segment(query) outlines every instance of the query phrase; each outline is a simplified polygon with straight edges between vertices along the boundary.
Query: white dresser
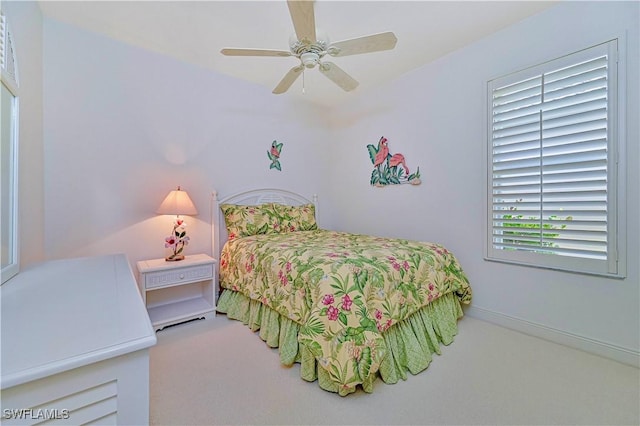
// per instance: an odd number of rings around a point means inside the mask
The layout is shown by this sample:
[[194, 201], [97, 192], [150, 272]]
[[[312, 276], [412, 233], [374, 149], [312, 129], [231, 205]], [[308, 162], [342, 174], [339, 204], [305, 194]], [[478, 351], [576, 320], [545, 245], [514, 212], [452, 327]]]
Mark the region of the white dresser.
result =
[[3, 424], [34, 424], [53, 419], [64, 424], [104, 424], [143, 425], [149, 423], [149, 349], [157, 341], [128, 261], [124, 254], [116, 255], [62, 260], [47, 262], [26, 269], [0, 287], [1, 317], [1, 412]]

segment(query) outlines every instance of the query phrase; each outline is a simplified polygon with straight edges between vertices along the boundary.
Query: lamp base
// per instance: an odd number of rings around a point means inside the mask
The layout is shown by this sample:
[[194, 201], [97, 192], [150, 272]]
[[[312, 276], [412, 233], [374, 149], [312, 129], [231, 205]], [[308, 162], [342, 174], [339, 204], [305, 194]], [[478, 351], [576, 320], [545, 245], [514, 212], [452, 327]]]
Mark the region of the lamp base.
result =
[[184, 260], [185, 256], [183, 255], [173, 255], [171, 256], [165, 257], [165, 261], [179, 261]]

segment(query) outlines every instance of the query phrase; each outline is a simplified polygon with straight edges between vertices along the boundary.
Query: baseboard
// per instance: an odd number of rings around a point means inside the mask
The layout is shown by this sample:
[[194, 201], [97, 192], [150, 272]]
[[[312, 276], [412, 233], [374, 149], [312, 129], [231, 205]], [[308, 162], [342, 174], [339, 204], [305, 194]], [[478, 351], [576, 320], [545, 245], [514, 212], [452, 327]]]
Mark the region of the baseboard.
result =
[[614, 360], [618, 362], [640, 368], [640, 352], [592, 339], [570, 333], [532, 322], [482, 308], [471, 306], [465, 309], [465, 314], [471, 317], [489, 322], [498, 325], [526, 334], [587, 352]]

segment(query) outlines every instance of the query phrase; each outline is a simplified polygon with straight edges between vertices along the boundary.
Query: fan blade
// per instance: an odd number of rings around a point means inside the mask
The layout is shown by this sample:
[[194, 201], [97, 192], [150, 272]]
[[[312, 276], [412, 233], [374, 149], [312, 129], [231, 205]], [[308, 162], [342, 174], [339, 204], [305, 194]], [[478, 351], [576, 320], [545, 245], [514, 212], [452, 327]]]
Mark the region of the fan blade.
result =
[[322, 62], [319, 67], [320, 72], [339, 86], [346, 91], [350, 91], [356, 88], [359, 83], [340, 68], [336, 65], [330, 62]]
[[290, 87], [295, 81], [304, 69], [304, 65], [299, 65], [289, 70], [288, 72], [276, 87], [272, 93], [277, 94], [281, 94], [287, 91]]
[[341, 41], [331, 44], [327, 50], [330, 55], [335, 57], [352, 55], [394, 49], [397, 39], [393, 32], [385, 32], [377, 34], [351, 39]]
[[307, 44], [311, 44], [316, 42], [316, 33], [313, 0], [288, 0], [288, 6], [295, 30], [298, 41]]
[[292, 55], [291, 52], [282, 50], [253, 49], [231, 48], [225, 48], [221, 50], [222, 55], [233, 56], [255, 56], [278, 57], [287, 57]]

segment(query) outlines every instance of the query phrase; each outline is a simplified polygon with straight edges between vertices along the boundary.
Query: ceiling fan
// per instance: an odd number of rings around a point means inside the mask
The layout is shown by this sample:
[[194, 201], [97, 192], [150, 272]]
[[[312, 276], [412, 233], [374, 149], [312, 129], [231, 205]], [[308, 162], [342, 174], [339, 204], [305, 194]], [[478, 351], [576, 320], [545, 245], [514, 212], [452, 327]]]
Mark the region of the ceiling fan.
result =
[[223, 48], [220, 53], [230, 56], [298, 57], [300, 64], [290, 69], [273, 91], [274, 95], [286, 92], [304, 70], [306, 68], [311, 69], [318, 66], [319, 71], [345, 91], [350, 91], [356, 88], [359, 83], [334, 63], [322, 60], [326, 55], [337, 57], [394, 49], [397, 41], [396, 36], [391, 32], [386, 32], [330, 43], [328, 38], [317, 35], [315, 24], [313, 0], [287, 0], [288, 6], [296, 34], [290, 40], [290, 50], [251, 49], [237, 48]]

